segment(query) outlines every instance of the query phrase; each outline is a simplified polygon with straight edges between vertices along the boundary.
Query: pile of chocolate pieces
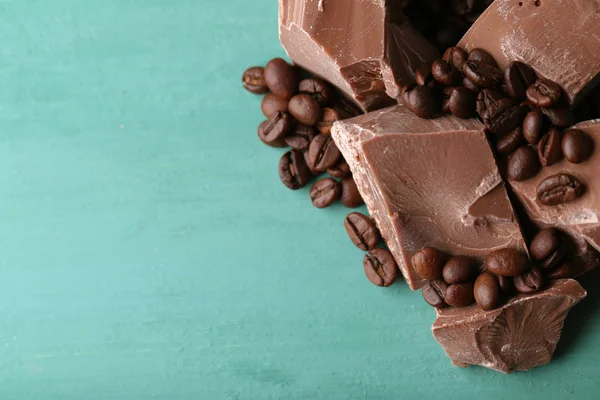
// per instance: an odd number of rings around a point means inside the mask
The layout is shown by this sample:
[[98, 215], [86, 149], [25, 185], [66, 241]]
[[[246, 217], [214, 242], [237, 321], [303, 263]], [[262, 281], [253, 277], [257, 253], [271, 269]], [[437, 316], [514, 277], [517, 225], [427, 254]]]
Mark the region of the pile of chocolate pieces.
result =
[[[397, 266], [412, 290], [422, 289], [424, 299], [436, 309], [437, 317], [431, 330], [456, 366], [479, 365], [506, 373], [533, 368], [551, 362], [567, 314], [587, 293], [575, 279], [600, 265], [600, 118], [600, 70], [600, 0], [455, 0], [451, 1], [355, 0], [279, 0], [279, 30], [281, 42], [295, 66], [337, 89], [343, 100], [353, 102], [363, 114], [350, 118], [342, 112], [316, 117], [329, 126], [320, 135], [330, 135], [341, 155], [336, 161], [350, 170], [344, 177], [352, 180], [369, 210], [370, 218], [354, 212], [344, 222], [354, 244], [368, 252], [364, 265], [369, 280], [386, 287], [395, 279]], [[304, 147], [315, 147], [317, 154], [307, 158], [308, 166], [288, 155], [284, 174], [289, 182], [301, 168], [314, 171], [316, 162], [326, 158], [323, 138]], [[319, 188], [320, 204], [329, 204], [341, 193], [332, 182]], [[309, 111], [297, 105], [291, 119]], [[389, 250], [376, 248], [380, 235]], [[335, 169], [333, 160], [326, 166]]]

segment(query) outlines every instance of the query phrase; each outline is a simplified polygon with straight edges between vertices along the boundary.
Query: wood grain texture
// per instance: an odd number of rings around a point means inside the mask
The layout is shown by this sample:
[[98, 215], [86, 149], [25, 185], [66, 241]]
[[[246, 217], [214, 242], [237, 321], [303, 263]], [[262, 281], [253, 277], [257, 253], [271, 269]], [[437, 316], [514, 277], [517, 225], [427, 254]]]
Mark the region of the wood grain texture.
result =
[[558, 359], [548, 367], [507, 377], [478, 368], [455, 369], [431, 336], [434, 311], [402, 283], [385, 290], [371, 285], [362, 274], [362, 253], [351, 245], [342, 227], [345, 209], [316, 210], [310, 203], [307, 190], [291, 193], [279, 183], [276, 168], [281, 151], [266, 148], [256, 139], [256, 127], [261, 120], [258, 98], [241, 90], [240, 76], [246, 67], [284, 54], [277, 41], [276, 8], [273, 0], [103, 0], [1, 1], [0, 139], [0, 398], [59, 400], [126, 399], [212, 400], [229, 399], [380, 399], [451, 397], [500, 399], [526, 392], [529, 399], [590, 398], [597, 394], [599, 356], [596, 345], [600, 332], [599, 297], [592, 293], [567, 323], [570, 334]]

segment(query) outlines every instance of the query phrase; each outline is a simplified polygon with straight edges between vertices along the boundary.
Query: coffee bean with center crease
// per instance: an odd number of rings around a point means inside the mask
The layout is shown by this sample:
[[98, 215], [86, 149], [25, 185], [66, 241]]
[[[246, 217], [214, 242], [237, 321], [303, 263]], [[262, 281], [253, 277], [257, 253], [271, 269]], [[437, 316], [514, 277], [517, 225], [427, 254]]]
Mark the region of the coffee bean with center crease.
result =
[[557, 83], [546, 79], [538, 79], [535, 83], [529, 86], [526, 91], [526, 95], [529, 101], [537, 106], [547, 108], [557, 104], [561, 97], [562, 89]]
[[419, 65], [415, 71], [415, 78], [417, 85], [421, 86], [425, 86], [434, 87], [435, 85], [435, 81], [432, 75], [431, 63], [426, 63]]
[[443, 274], [443, 270], [445, 263], [446, 255], [441, 251], [432, 247], [424, 247], [412, 256], [411, 260], [411, 264], [416, 273], [422, 278], [425, 279], [430, 280], [442, 278]]
[[289, 99], [297, 92], [298, 86], [298, 75], [292, 66], [284, 60], [280, 58], [276, 58], [268, 62], [264, 70], [264, 77], [266, 85], [273, 94], [282, 99]]
[[406, 105], [410, 108], [413, 113], [419, 117], [426, 119], [431, 118], [440, 110], [441, 106], [439, 99], [434, 90], [426, 86], [418, 86], [406, 93], [405, 97], [407, 101]]
[[492, 119], [502, 112], [515, 104], [513, 100], [507, 97], [500, 91], [493, 89], [484, 89], [478, 93], [476, 101], [476, 109], [478, 114], [484, 121]]
[[540, 161], [543, 166], [549, 166], [561, 160], [563, 157], [561, 146], [561, 135], [557, 128], [552, 128], [547, 134], [542, 137], [538, 145], [538, 154]]
[[484, 88], [490, 88], [499, 85], [503, 79], [502, 72], [497, 67], [480, 61], [467, 61], [463, 67], [463, 71], [466, 77], [476, 85], [476, 86]]
[[243, 74], [242, 80], [243, 82], [243, 87], [250, 92], [256, 94], [263, 94], [268, 92], [264, 77], [264, 67], [255, 66], [247, 69]]
[[541, 110], [542, 112], [550, 122], [552, 124], [558, 127], [563, 128], [571, 126], [575, 123], [575, 118], [573, 113], [568, 105], [561, 105], [563, 104], [550, 108], [542, 108]]
[[464, 49], [454, 46], [449, 48], [444, 52], [443, 59], [450, 64], [460, 71], [462, 71], [463, 65], [467, 61], [468, 57], [467, 53]]
[[468, 59], [470, 61], [476, 61], [481, 62], [495, 67], [499, 67], [496, 61], [493, 56], [492, 56], [486, 51], [480, 48], [474, 48], [469, 52]]
[[308, 150], [310, 143], [316, 134], [314, 128], [303, 124], [297, 123], [292, 128], [288, 134], [285, 138], [285, 143], [293, 149], [298, 150], [304, 151]]
[[529, 261], [526, 255], [518, 250], [510, 248], [496, 250], [490, 253], [486, 259], [484, 266], [487, 271], [500, 276], [515, 277], [520, 276], [530, 268]]
[[365, 215], [357, 212], [349, 213], [343, 222], [347, 233], [353, 243], [360, 249], [364, 251], [367, 251], [375, 248], [381, 239], [380, 233], [372, 219]]
[[501, 294], [501, 290], [498, 279], [496, 276], [488, 272], [486, 272], [479, 275], [476, 280], [474, 286], [474, 299], [481, 308], [487, 311], [497, 308], [500, 302]]
[[341, 180], [341, 196], [340, 201], [345, 207], [350, 208], [354, 208], [358, 207], [364, 203], [356, 184], [353, 178], [350, 176]]
[[496, 148], [500, 154], [507, 155], [513, 152], [524, 142], [524, 138], [520, 127], [517, 127], [510, 132], [499, 139], [496, 145]]
[[318, 171], [324, 171], [336, 165], [341, 156], [339, 150], [333, 141], [331, 135], [319, 134], [313, 138], [309, 147], [308, 154], [309, 162], [314, 169]]
[[425, 285], [422, 290], [422, 294], [425, 301], [430, 305], [436, 308], [442, 308], [447, 305], [445, 301], [446, 291], [449, 285], [441, 279], [437, 279], [435, 280], [431, 280], [427, 283]]
[[450, 109], [450, 99], [454, 90], [457, 88], [455, 87], [444, 87], [442, 90], [442, 101], [441, 112], [443, 113], [447, 113], [451, 112]]
[[492, 118], [484, 119], [484, 124], [489, 131], [497, 135], [502, 135], [511, 131], [521, 125], [524, 109], [518, 106], [511, 106], [493, 117]]
[[314, 98], [320, 106], [324, 106], [330, 103], [334, 96], [334, 92], [330, 85], [326, 82], [320, 79], [316, 78], [310, 78], [302, 80], [299, 84], [299, 92], [307, 94]]
[[442, 59], [438, 59], [433, 62], [431, 69], [431, 73], [434, 79], [438, 82], [443, 85], [449, 86], [458, 84], [461, 78], [461, 72], [452, 65]]
[[377, 286], [390, 286], [395, 281], [397, 274], [397, 266], [393, 257], [389, 251], [384, 249], [377, 248], [372, 250], [364, 257], [363, 264], [365, 273], [368, 279]]
[[540, 183], [537, 189], [537, 199], [543, 204], [549, 206], [557, 205], [573, 201], [579, 198], [584, 193], [584, 187], [578, 179], [570, 174], [562, 173], [558, 173], [547, 178]]
[[279, 165], [279, 175], [282, 182], [290, 189], [295, 190], [302, 188], [307, 184], [311, 176], [310, 171], [304, 159], [302, 152], [296, 150], [292, 150], [284, 154], [280, 160]]
[[474, 281], [457, 284], [453, 284], [448, 287], [446, 291], [445, 298], [445, 302], [449, 305], [453, 307], [466, 307], [474, 303]]
[[453, 115], [459, 118], [466, 119], [470, 118], [475, 116], [476, 112], [476, 101], [477, 95], [469, 89], [462, 87], [458, 87], [453, 90], [449, 100], [448, 101], [448, 106]]
[[272, 93], [268, 93], [267, 95], [263, 97], [261, 104], [261, 110], [264, 115], [269, 118], [279, 112], [288, 112], [288, 104], [289, 104], [288, 100], [283, 99], [276, 96]]
[[519, 293], [526, 294], [530, 294], [535, 293], [539, 291], [543, 288], [544, 282], [544, 278], [539, 268], [534, 267], [520, 276], [515, 278], [514, 283], [515, 288]]
[[324, 134], [330, 134], [333, 124], [338, 120], [342, 119], [340, 113], [336, 109], [325, 107], [323, 110], [322, 116], [320, 120], [316, 125], [317, 129]]
[[324, 178], [319, 180], [313, 184], [310, 190], [310, 197], [313, 205], [318, 208], [325, 208], [331, 205], [339, 198], [341, 190], [338, 182], [331, 178]]
[[567, 254], [567, 250], [566, 246], [559, 246], [552, 254], [541, 263], [540, 262], [540, 267], [547, 270], [552, 270], [559, 266], [565, 258]]
[[475, 260], [466, 256], [453, 256], [445, 264], [442, 271], [443, 279], [449, 284], [458, 284], [474, 280], [477, 274], [478, 270]]
[[509, 156], [507, 172], [509, 179], [516, 181], [524, 181], [531, 178], [537, 174], [540, 168], [539, 158], [534, 149], [528, 146], [524, 146], [517, 149]]
[[287, 113], [283, 112], [279, 112], [260, 124], [258, 130], [258, 135], [261, 141], [266, 144], [273, 147], [285, 147], [285, 137], [291, 129], [291, 119]]
[[317, 124], [321, 118], [322, 111], [317, 101], [308, 94], [303, 93], [294, 96], [290, 99], [288, 107], [291, 115], [301, 123], [311, 126], [313, 126]]
[[519, 99], [524, 99], [526, 96], [526, 92], [527, 88], [536, 82], [536, 74], [530, 67], [523, 63], [518, 61], [516, 61], [511, 63], [505, 71], [504, 76], [507, 92], [512, 98]]
[[592, 154], [594, 146], [594, 142], [588, 134], [579, 129], [570, 129], [564, 133], [561, 145], [565, 157], [569, 162], [577, 164], [586, 161]]
[[539, 108], [533, 110], [528, 112], [525, 117], [523, 121], [523, 134], [526, 140], [531, 144], [536, 145], [539, 141], [541, 137], [544, 126], [544, 116], [542, 112]]
[[344, 178], [350, 176], [351, 173], [350, 168], [346, 161], [342, 158], [341, 158], [337, 165], [331, 168], [327, 169], [327, 173], [333, 177], [339, 179]]

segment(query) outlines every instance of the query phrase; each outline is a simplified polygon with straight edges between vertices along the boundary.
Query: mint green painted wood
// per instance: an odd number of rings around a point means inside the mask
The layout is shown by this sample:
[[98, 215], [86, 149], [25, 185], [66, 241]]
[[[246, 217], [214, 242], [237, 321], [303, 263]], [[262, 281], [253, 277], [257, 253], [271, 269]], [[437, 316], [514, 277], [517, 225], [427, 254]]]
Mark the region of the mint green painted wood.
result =
[[278, 43], [275, 1], [159, 0], [8, 0], [1, 2], [0, 145], [0, 398], [57, 400], [104, 399], [327, 399], [493, 398], [504, 399], [526, 393], [527, 399], [597, 398], [600, 326], [599, 294], [592, 294], [570, 321], [566, 343], [554, 364], [528, 373], [505, 376], [478, 368], [454, 369], [429, 332], [435, 313], [402, 283], [385, 290], [373, 286], [362, 276], [361, 253], [350, 244], [342, 227], [345, 209], [314, 210], [305, 191], [290, 192], [279, 183], [276, 167], [281, 152], [261, 145], [254, 130], [260, 121], [259, 98], [241, 90], [240, 77], [244, 68], [284, 54]]

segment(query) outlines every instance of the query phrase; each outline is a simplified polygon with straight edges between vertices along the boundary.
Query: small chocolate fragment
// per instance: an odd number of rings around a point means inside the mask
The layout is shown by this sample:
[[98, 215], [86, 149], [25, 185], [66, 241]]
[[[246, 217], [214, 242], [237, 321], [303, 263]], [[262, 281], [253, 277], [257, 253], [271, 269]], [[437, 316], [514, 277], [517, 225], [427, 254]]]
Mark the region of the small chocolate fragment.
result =
[[350, 208], [356, 208], [365, 203], [364, 202], [359, 192], [356, 184], [353, 178], [351, 176], [345, 178], [341, 180], [341, 196], [340, 201], [345, 207]]
[[509, 248], [503, 249], [492, 251], [485, 261], [484, 266], [485, 270], [500, 276], [515, 277], [522, 275], [530, 267], [529, 262], [525, 254], [517, 250]]
[[538, 156], [532, 148], [528, 146], [524, 146], [519, 148], [509, 156], [508, 165], [508, 177], [515, 181], [523, 181], [531, 178], [537, 174], [540, 168]]
[[356, 212], [351, 213], [345, 218], [344, 223], [345, 228], [352, 242], [361, 250], [366, 251], [374, 249], [381, 240], [380, 234], [371, 218], [363, 214]]
[[329, 206], [335, 202], [339, 198], [341, 190], [340, 186], [337, 181], [331, 178], [324, 178], [314, 183], [310, 190], [310, 197], [312, 202], [315, 207], [320, 208], [325, 208]]
[[272, 93], [267, 93], [263, 98], [261, 104], [261, 110], [264, 115], [269, 118], [279, 112], [288, 112], [288, 104], [289, 104], [288, 100], [283, 99], [278, 97]]
[[550, 206], [561, 204], [573, 201], [580, 197], [584, 190], [583, 185], [573, 176], [569, 174], [560, 173], [551, 176], [542, 181], [538, 187], [537, 192], [537, 196], [540, 202], [545, 205]]
[[458, 284], [466, 282], [473, 281], [477, 274], [478, 270], [475, 260], [469, 257], [463, 256], [453, 256], [444, 265], [442, 273], [444, 280], [449, 284]]
[[560, 133], [557, 128], [552, 128], [548, 133], [541, 138], [538, 147], [538, 156], [541, 164], [546, 167], [554, 164], [563, 158], [563, 155], [561, 147], [561, 137]]
[[564, 133], [561, 146], [565, 157], [569, 162], [577, 164], [584, 162], [591, 156], [594, 148], [594, 144], [590, 136], [580, 129], [570, 129]]
[[367, 277], [374, 285], [388, 287], [395, 281], [397, 274], [397, 266], [390, 252], [384, 249], [377, 248], [370, 251], [364, 257], [363, 264], [365, 273]]
[[295, 72], [292, 66], [284, 60], [280, 58], [276, 58], [268, 62], [264, 70], [264, 79], [267, 86], [272, 93], [279, 98], [288, 100], [297, 92], [298, 86], [297, 74]]
[[444, 253], [437, 249], [432, 247], [425, 247], [414, 254], [412, 258], [412, 266], [416, 273], [422, 278], [428, 280], [438, 279], [442, 277], [442, 273], [444, 266], [444, 262], [446, 257]]
[[501, 289], [497, 277], [489, 272], [486, 272], [479, 275], [476, 280], [474, 286], [474, 298], [477, 304], [483, 309], [487, 311], [491, 310], [497, 307], [499, 304], [501, 296]]
[[447, 304], [453, 307], [466, 307], [474, 303], [474, 282], [465, 282], [463, 283], [450, 285], [446, 290], [445, 301]]
[[264, 67], [255, 66], [247, 69], [243, 74], [242, 80], [244, 88], [250, 92], [256, 94], [263, 94], [267, 93], [269, 89], [266, 85], [264, 77]]
[[436, 308], [442, 308], [447, 305], [445, 301], [446, 292], [448, 288], [448, 284], [441, 279], [435, 279], [437, 280], [432, 280], [426, 283], [422, 290], [422, 294], [426, 302], [430, 305]]
[[299, 151], [293, 150], [284, 154], [280, 160], [279, 165], [279, 175], [282, 183], [292, 190], [296, 190], [306, 186], [310, 178], [311, 174], [309, 169], [305, 162], [303, 154]]
[[544, 278], [539, 268], [533, 267], [522, 275], [514, 279], [514, 286], [517, 291], [524, 294], [529, 294], [537, 292], [541, 290], [544, 284]]

